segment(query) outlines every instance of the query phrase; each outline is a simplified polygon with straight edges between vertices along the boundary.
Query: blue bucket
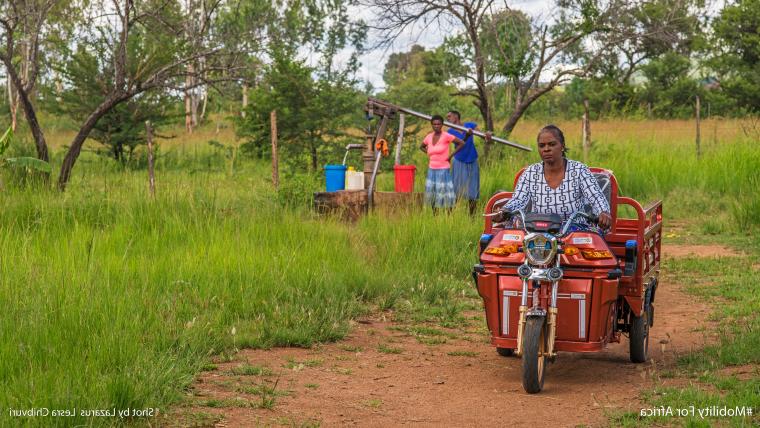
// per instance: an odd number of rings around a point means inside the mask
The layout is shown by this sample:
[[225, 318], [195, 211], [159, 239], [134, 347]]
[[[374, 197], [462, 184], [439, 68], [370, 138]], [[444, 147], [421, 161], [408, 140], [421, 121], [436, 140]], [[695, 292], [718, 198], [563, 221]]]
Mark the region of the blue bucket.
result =
[[346, 165], [325, 165], [326, 191], [328, 192], [332, 192], [346, 189], [345, 188], [345, 179]]

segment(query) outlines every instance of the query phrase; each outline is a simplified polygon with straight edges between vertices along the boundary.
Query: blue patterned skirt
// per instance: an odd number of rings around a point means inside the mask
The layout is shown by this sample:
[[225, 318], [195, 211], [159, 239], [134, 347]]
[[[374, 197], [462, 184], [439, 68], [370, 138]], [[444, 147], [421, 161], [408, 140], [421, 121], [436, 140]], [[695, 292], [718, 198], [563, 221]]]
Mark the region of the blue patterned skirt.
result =
[[425, 190], [425, 203], [435, 208], [450, 208], [454, 206], [456, 200], [456, 196], [451, 175], [449, 169], [428, 169]]
[[460, 198], [465, 198], [469, 200], [475, 200], [479, 199], [480, 182], [479, 171], [479, 165], [477, 161], [466, 163], [459, 161], [455, 156], [452, 160], [452, 168], [451, 172], [456, 194]]

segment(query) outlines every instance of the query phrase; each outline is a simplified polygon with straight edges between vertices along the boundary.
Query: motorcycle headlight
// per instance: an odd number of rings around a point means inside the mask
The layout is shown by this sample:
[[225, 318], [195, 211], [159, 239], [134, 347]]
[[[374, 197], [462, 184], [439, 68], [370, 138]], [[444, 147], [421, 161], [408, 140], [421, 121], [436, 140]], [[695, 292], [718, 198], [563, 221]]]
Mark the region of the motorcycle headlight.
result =
[[529, 262], [535, 265], [546, 265], [554, 261], [554, 258], [557, 253], [557, 242], [556, 238], [549, 234], [541, 233], [531, 233], [524, 238], [523, 245], [523, 250]]

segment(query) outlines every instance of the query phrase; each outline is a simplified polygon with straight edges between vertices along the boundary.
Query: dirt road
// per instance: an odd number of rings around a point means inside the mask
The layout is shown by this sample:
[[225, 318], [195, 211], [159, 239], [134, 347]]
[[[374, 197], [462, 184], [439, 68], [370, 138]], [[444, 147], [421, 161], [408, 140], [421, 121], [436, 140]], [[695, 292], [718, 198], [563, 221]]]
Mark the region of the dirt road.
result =
[[[560, 353], [556, 362], [548, 367], [544, 389], [540, 394], [528, 395], [522, 390], [519, 358], [499, 356], [488, 342], [482, 313], [472, 313], [472, 326], [464, 330], [445, 330], [432, 325], [426, 335], [408, 326], [395, 324], [382, 315], [359, 321], [344, 341], [308, 349], [243, 350], [231, 362], [218, 364], [216, 369], [201, 374], [193, 387], [193, 405], [176, 418], [181, 425], [190, 414], [197, 419], [193, 423], [230, 427], [270, 425], [373, 426], [417, 425], [422, 426], [529, 426], [540, 420], [544, 426], [608, 426], [610, 414], [641, 409], [638, 392], [656, 385], [679, 381], [661, 377], [674, 363], [677, 356], [701, 347], [711, 339], [712, 327], [706, 319], [711, 308], [682, 292], [681, 286], [665, 277], [657, 293], [657, 309], [650, 339], [650, 361], [643, 364], [630, 364], [627, 338], [597, 354]], [[681, 256], [701, 253], [700, 248], [672, 247], [672, 253]], [[267, 367], [272, 371], [259, 374], [258, 367]], [[261, 385], [268, 386], [270, 394], [262, 393]]]

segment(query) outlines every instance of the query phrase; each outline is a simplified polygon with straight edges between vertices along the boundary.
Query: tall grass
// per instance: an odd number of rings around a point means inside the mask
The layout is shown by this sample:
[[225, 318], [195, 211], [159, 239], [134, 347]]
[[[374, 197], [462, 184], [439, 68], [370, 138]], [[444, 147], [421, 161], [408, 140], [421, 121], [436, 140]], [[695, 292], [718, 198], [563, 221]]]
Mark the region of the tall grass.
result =
[[[693, 136], [689, 136], [668, 140], [660, 136], [674, 133], [671, 128], [679, 129], [680, 120], [670, 124], [663, 121], [657, 125], [662, 129], [652, 129], [652, 123], [643, 123], [638, 130], [635, 122], [618, 122], [600, 124], [589, 153], [588, 165], [611, 169], [616, 174], [622, 195], [633, 197], [644, 203], [656, 199], [663, 199], [669, 219], [707, 219], [712, 216], [728, 214], [736, 231], [760, 226], [760, 150], [757, 141], [737, 131], [737, 127], [721, 124], [722, 133], [703, 144], [701, 156], [697, 156]], [[501, 157], [490, 164], [481, 176], [483, 193], [486, 197], [499, 189], [511, 190], [515, 173], [526, 164], [540, 161], [537, 152], [526, 153], [500, 148]], [[582, 160], [583, 154], [579, 136], [569, 131], [566, 136], [570, 158]], [[524, 144], [534, 146], [535, 134], [532, 141], [520, 141]], [[725, 140], [726, 135], [732, 136], [733, 140]], [[534, 132], [541, 128], [536, 123]]]
[[[79, 417], [10, 419], [6, 409], [51, 408], [164, 408], [175, 400], [210, 356], [243, 347], [304, 346], [340, 338], [348, 331], [348, 320], [372, 308], [393, 309], [412, 320], [433, 319], [445, 325], [461, 322], [461, 302], [454, 297], [472, 288], [467, 275], [475, 254], [475, 241], [481, 226], [460, 208], [451, 215], [431, 216], [429, 211], [401, 215], [373, 214], [352, 225], [315, 217], [308, 209], [309, 194], [319, 188], [319, 177], [284, 178], [280, 194], [272, 192], [267, 163], [236, 161], [208, 146], [201, 131], [196, 144], [172, 146], [159, 154], [157, 199], [148, 198], [145, 171], [125, 169], [114, 162], [86, 152], [79, 161], [67, 193], [15, 187], [7, 181], [0, 195], [0, 308], [0, 405], [0, 425], [109, 425], [120, 421]], [[720, 210], [737, 224], [755, 228], [760, 224], [758, 194], [760, 155], [751, 141], [740, 139], [720, 145], [708, 145], [699, 160], [688, 143], [641, 139], [635, 134], [609, 141], [599, 132], [588, 163], [614, 169], [625, 194], [641, 199], [665, 198], [668, 218], [693, 216], [693, 209]], [[515, 171], [538, 158], [536, 154], [501, 150], [482, 168], [483, 202], [495, 189], [511, 189]], [[421, 153], [409, 160], [418, 165], [417, 189], [422, 189], [426, 167]], [[392, 174], [381, 174], [379, 190], [393, 189]], [[571, 157], [579, 158], [580, 148], [568, 131]]]
[[[48, 408], [129, 408], [162, 407], [177, 399], [181, 390], [211, 355], [244, 346], [265, 347], [280, 345], [308, 346], [315, 342], [339, 339], [347, 332], [347, 321], [366, 310], [370, 302], [383, 301], [388, 308], [410, 297], [413, 291], [424, 287], [429, 300], [447, 307], [466, 279], [473, 253], [471, 242], [478, 226], [459, 228], [460, 214], [430, 219], [427, 212], [404, 219], [368, 218], [356, 226], [325, 219], [313, 219], [307, 209], [283, 207], [261, 179], [267, 169], [249, 165], [257, 183], [240, 175], [164, 173], [156, 201], [148, 198], [142, 173], [118, 172], [80, 182], [64, 195], [28, 190], [8, 190], [0, 194], [4, 207], [0, 215], [0, 297], [4, 310], [0, 322], [0, 399], [7, 409]], [[76, 417], [5, 420], [11, 424], [47, 425], [108, 424], [114, 421]], [[444, 320], [447, 314], [430, 314]]]

